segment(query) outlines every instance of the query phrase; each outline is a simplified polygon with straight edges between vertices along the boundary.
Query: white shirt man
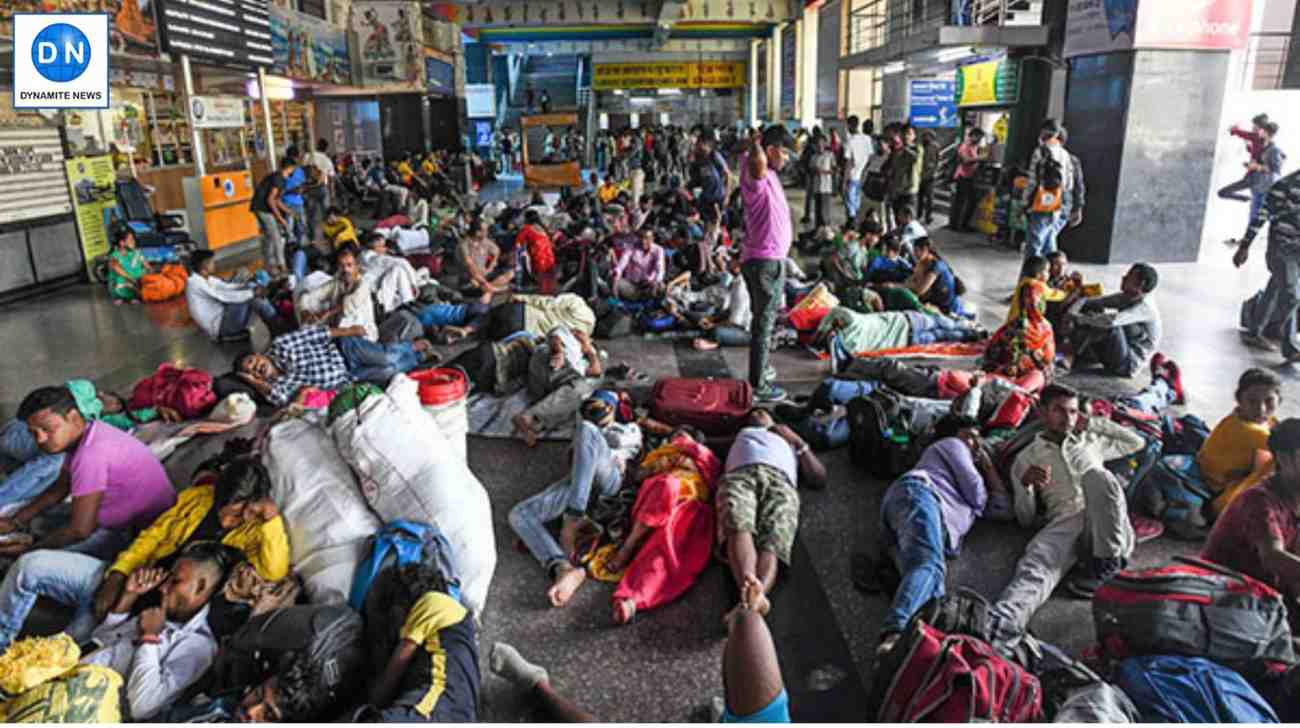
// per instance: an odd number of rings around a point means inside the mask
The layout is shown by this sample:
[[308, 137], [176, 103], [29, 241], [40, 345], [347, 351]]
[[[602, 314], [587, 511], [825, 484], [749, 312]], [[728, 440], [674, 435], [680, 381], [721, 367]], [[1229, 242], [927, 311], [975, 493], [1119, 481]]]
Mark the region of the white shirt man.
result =
[[81, 663], [111, 668], [124, 678], [126, 703], [134, 721], [146, 721], [156, 716], [161, 709], [168, 706], [207, 671], [214, 661], [218, 650], [217, 642], [208, 625], [209, 606], [205, 606], [185, 623], [166, 621], [154, 641], [141, 641], [140, 617], [132, 617], [126, 613], [111, 612], [92, 634], [92, 639], [104, 646], [82, 658]]

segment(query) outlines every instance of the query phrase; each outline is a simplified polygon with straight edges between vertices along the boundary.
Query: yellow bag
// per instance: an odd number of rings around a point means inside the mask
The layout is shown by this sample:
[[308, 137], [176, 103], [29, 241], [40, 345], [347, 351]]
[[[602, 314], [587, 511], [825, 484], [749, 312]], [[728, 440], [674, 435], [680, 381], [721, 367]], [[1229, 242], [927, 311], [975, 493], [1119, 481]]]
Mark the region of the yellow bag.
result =
[[11, 696], [23, 693], [61, 675], [76, 666], [80, 657], [80, 649], [73, 639], [64, 632], [52, 637], [35, 637], [22, 639], [12, 643], [0, 658], [0, 692]]
[[120, 693], [124, 679], [110, 668], [90, 665], [78, 665], [73, 670], [30, 690], [0, 705], [0, 720], [10, 723], [121, 723]]
[[831, 292], [825, 283], [819, 283], [793, 308], [791, 312], [807, 310], [835, 308], [840, 305], [839, 299]]

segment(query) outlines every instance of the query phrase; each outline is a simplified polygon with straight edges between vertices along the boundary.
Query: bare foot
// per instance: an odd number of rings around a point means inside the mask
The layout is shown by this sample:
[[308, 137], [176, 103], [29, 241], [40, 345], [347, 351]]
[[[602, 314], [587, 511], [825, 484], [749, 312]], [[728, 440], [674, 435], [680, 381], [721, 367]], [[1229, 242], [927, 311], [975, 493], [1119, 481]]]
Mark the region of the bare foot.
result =
[[635, 602], [630, 599], [623, 599], [615, 602], [613, 606], [613, 619], [616, 625], [625, 625], [630, 623], [635, 616], [636, 612]]
[[482, 294], [478, 300], [480, 304], [486, 305], [490, 305], [494, 295], [494, 291], [490, 289]]
[[521, 413], [513, 418], [513, 423], [517, 432], [519, 432], [528, 447], [531, 448], [536, 447], [538, 440], [538, 434], [533, 430], [531, 418], [526, 415]]
[[587, 578], [585, 570], [565, 564], [559, 567], [553, 585], [547, 592], [549, 600], [553, 607], [560, 608], [567, 605], [577, 590]]
[[751, 575], [746, 577], [741, 596], [741, 603], [761, 616], [766, 616], [770, 610], [770, 603], [764, 592], [763, 584], [755, 576]]
[[696, 338], [693, 342], [693, 347], [699, 351], [710, 351], [718, 349], [721, 346], [717, 342], [703, 338]]

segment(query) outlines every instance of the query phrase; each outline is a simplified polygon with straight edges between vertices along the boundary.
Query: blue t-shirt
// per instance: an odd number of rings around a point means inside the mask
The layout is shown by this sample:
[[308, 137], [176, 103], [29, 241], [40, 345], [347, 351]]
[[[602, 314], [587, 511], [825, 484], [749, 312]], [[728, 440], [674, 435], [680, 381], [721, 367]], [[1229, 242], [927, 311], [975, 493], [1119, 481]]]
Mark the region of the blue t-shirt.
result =
[[421, 325], [427, 328], [464, 325], [467, 319], [467, 306], [463, 305], [439, 304], [430, 304], [422, 309], [418, 315]]
[[866, 273], [868, 280], [873, 283], [900, 283], [905, 281], [912, 275], [912, 266], [903, 258], [888, 259], [882, 255], [872, 259], [868, 266]]
[[935, 260], [932, 271], [936, 274], [936, 279], [923, 298], [923, 302], [937, 306], [940, 310], [949, 313], [959, 309], [959, 301], [956, 291], [955, 276], [946, 261]]
[[305, 174], [301, 166], [297, 167], [292, 175], [286, 179], [285, 188], [283, 195], [283, 200], [286, 205], [296, 208], [302, 208], [305, 204], [300, 190], [305, 182]]

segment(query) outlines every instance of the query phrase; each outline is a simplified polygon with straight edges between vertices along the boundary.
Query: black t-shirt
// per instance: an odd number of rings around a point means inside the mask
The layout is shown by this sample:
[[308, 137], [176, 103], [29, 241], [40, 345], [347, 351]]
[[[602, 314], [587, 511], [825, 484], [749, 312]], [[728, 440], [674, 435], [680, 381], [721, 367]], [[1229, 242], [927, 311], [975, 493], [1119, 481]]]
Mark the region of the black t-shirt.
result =
[[255, 212], [272, 213], [269, 203], [271, 189], [278, 189], [283, 196], [287, 180], [284, 175], [277, 171], [269, 175], [259, 182], [251, 203], [251, 209]]

